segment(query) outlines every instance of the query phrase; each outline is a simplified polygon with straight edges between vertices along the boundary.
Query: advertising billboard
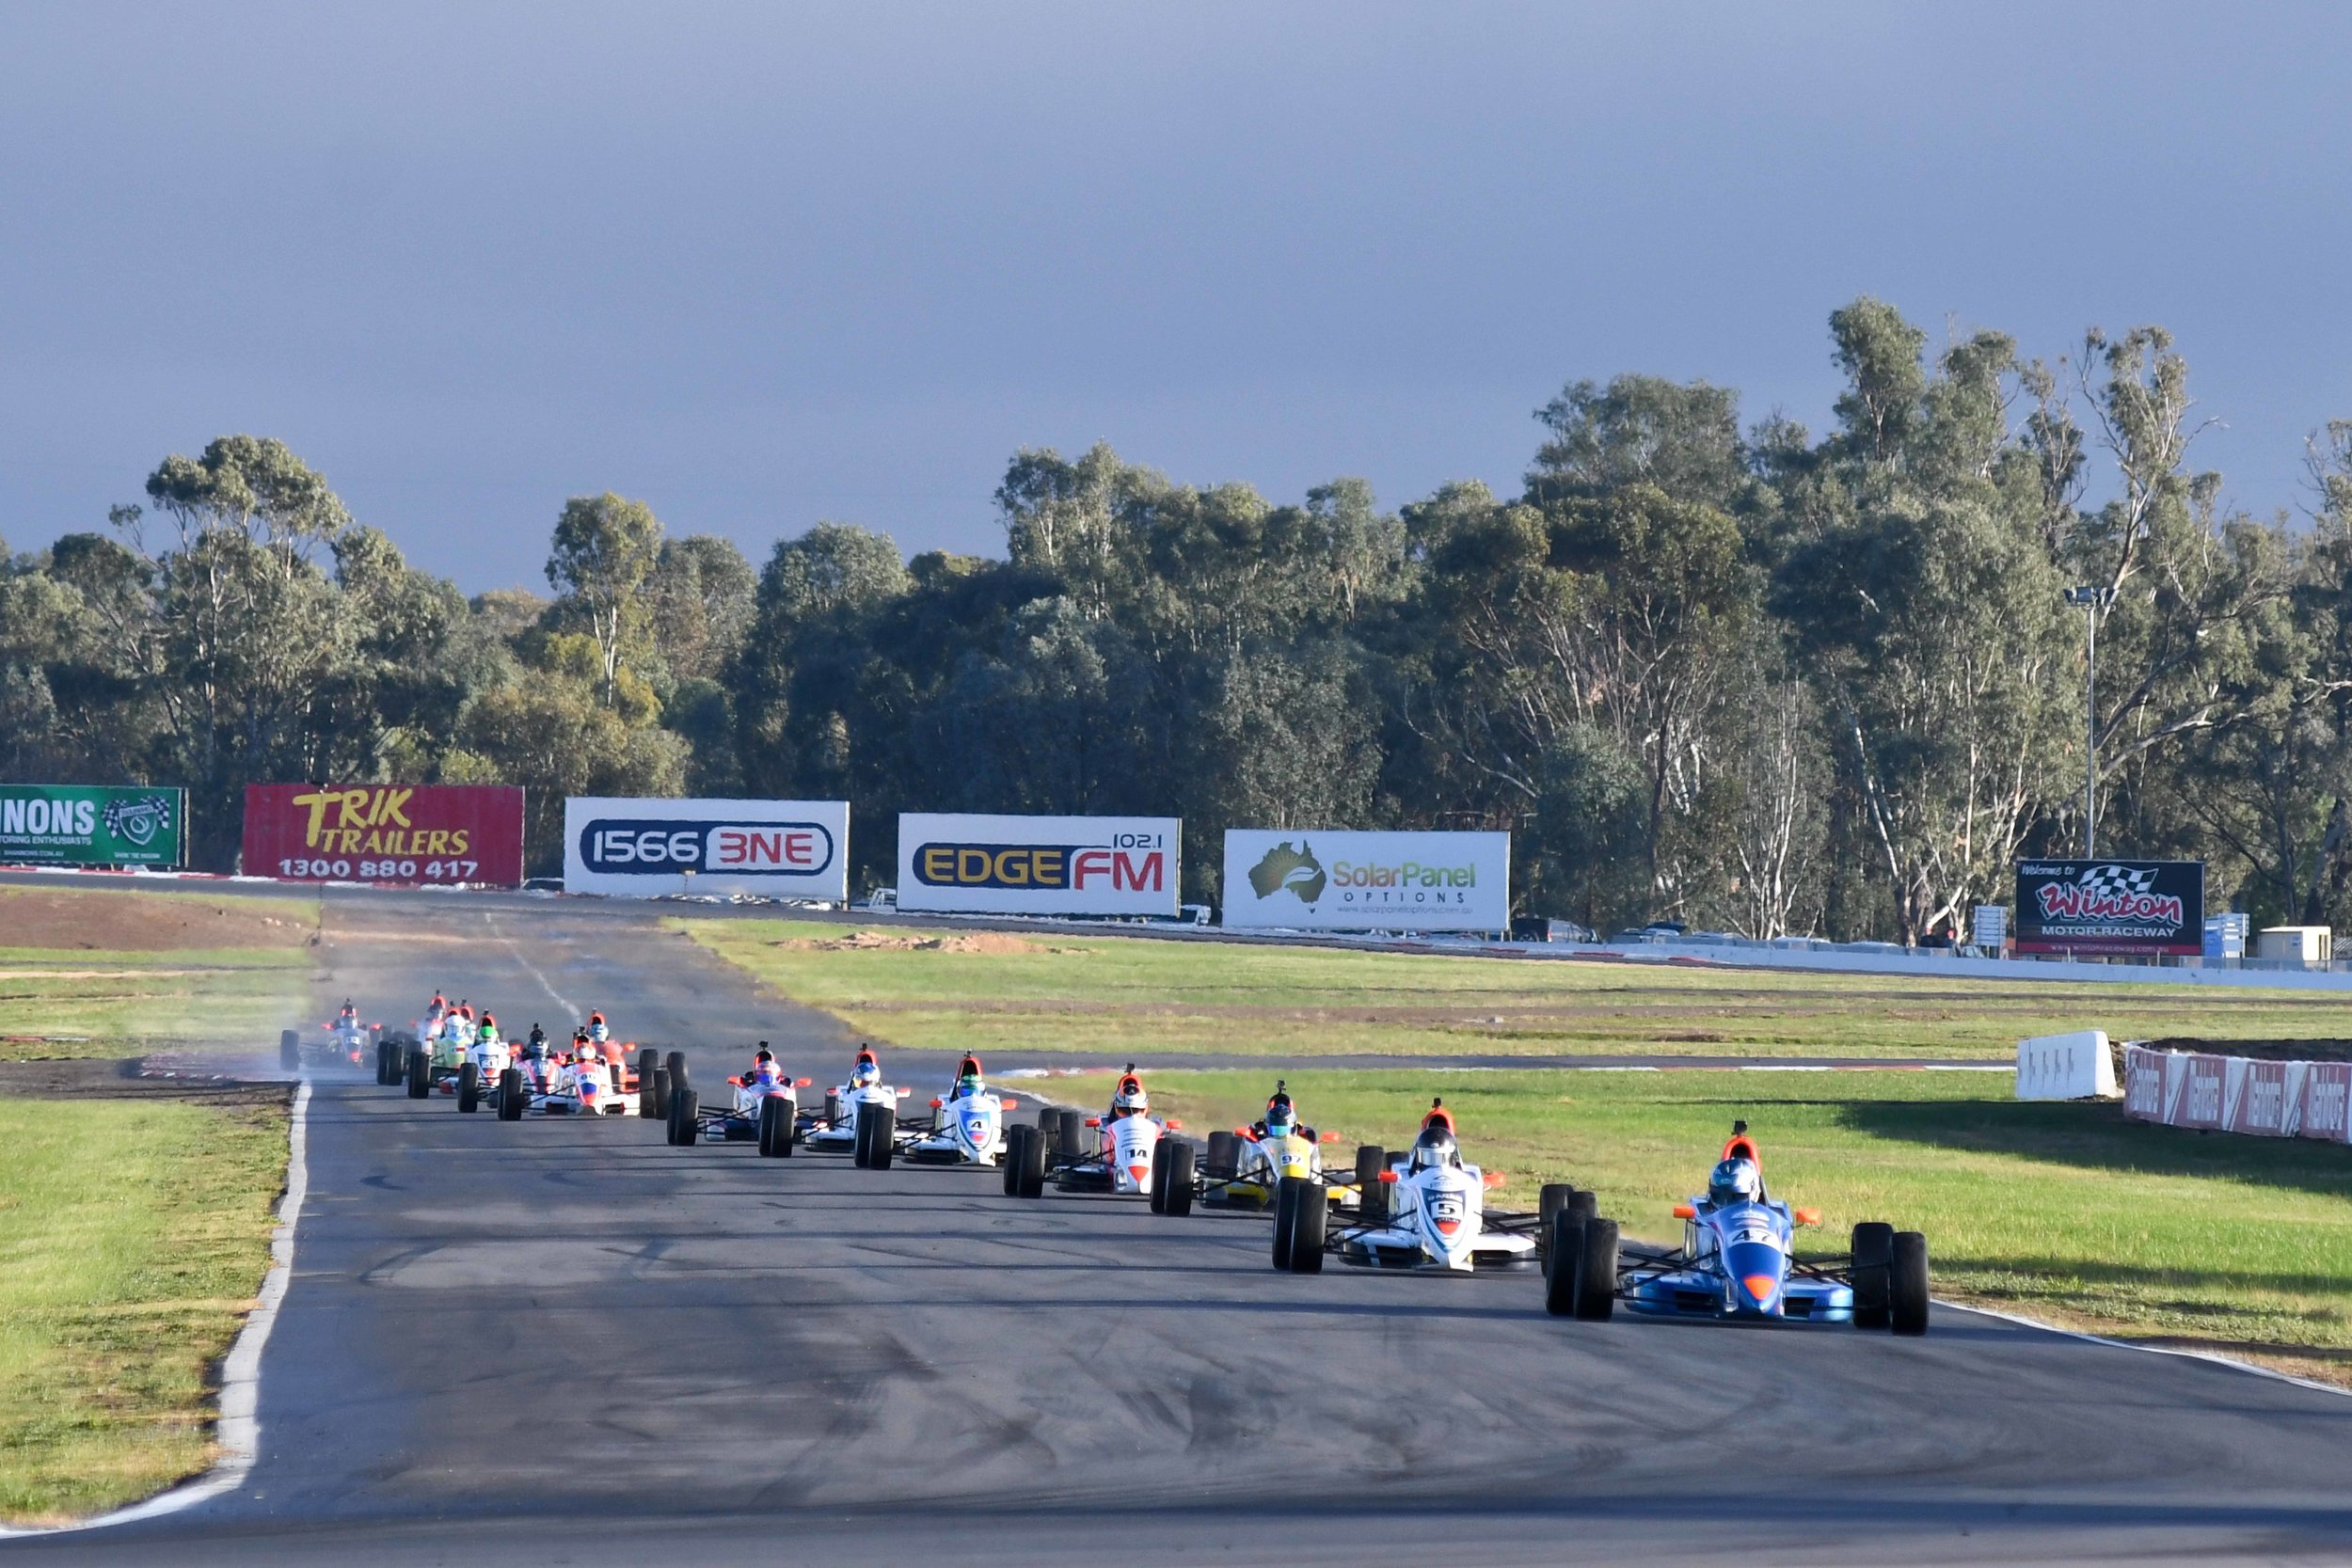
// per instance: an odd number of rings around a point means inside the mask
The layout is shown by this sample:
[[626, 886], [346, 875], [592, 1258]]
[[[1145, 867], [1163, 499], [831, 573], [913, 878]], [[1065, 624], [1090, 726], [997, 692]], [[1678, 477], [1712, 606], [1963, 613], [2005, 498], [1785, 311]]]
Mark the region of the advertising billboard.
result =
[[2091, 955], [2198, 954], [2202, 950], [2204, 864], [2198, 862], [2058, 859], [2019, 862], [2016, 874], [2016, 950], [2021, 953], [2077, 952]]
[[185, 863], [185, 791], [170, 787], [0, 784], [0, 864], [179, 867]]
[[1508, 832], [1231, 830], [1225, 835], [1222, 925], [1234, 927], [1351, 930], [1506, 930], [1510, 925]]
[[523, 879], [524, 791], [519, 786], [373, 784], [248, 784], [246, 793], [242, 865], [246, 875], [298, 881], [346, 880], [399, 884], [519, 886]]
[[1154, 817], [1058, 816], [903, 813], [898, 817], [898, 907], [904, 911], [975, 913], [1175, 916], [1180, 875], [1181, 819]]
[[848, 802], [717, 799], [567, 798], [564, 816], [564, 891], [628, 896], [651, 896], [683, 892], [841, 902], [848, 898]]

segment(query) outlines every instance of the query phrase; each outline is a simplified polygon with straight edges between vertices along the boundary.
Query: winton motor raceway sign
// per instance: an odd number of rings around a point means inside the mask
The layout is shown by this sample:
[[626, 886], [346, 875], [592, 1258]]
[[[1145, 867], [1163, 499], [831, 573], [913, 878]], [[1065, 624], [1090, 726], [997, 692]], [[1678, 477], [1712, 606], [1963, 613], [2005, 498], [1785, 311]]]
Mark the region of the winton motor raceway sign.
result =
[[1057, 816], [905, 813], [898, 817], [898, 907], [902, 911], [931, 912], [1172, 916], [1177, 913], [1181, 819], [1150, 817]]
[[503, 785], [272, 784], [246, 786], [242, 866], [246, 875], [291, 880], [342, 880], [421, 885], [519, 885], [523, 876], [524, 798], [521, 787]]
[[178, 867], [184, 859], [185, 791], [172, 787], [36, 785], [0, 785], [0, 863], [86, 866], [132, 865]]
[[2139, 955], [2201, 953], [2202, 941], [2204, 863], [2066, 859], [2020, 862], [2016, 877], [2017, 951]]
[[1229, 831], [1225, 836], [1222, 924], [1228, 927], [1355, 930], [1504, 930], [1510, 926], [1508, 832]]
[[645, 897], [685, 892], [841, 902], [847, 899], [848, 802], [770, 800], [570, 798], [565, 800], [565, 891]]

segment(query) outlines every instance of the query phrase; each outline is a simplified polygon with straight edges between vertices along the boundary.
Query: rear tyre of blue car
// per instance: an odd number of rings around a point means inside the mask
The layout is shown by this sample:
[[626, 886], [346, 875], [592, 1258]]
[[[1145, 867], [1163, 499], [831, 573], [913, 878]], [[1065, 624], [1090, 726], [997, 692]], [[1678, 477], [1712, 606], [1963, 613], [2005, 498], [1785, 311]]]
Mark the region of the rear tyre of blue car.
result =
[[1618, 1277], [1619, 1227], [1614, 1220], [1593, 1218], [1583, 1223], [1577, 1257], [1574, 1289], [1574, 1315], [1579, 1321], [1606, 1322], [1613, 1317]]
[[1590, 1216], [1578, 1216], [1564, 1209], [1553, 1212], [1546, 1226], [1543, 1261], [1546, 1311], [1554, 1316], [1574, 1316], [1579, 1260], [1581, 1253], [1584, 1220]]
[[1906, 1231], [1893, 1233], [1889, 1272], [1889, 1325], [1896, 1335], [1917, 1336], [1927, 1333], [1930, 1312], [1929, 1259], [1926, 1238], [1919, 1232]]
[[1894, 1233], [1893, 1226], [1881, 1222], [1864, 1222], [1852, 1227], [1851, 1285], [1853, 1294], [1852, 1323], [1858, 1329], [1885, 1329], [1890, 1323], [1891, 1276]]

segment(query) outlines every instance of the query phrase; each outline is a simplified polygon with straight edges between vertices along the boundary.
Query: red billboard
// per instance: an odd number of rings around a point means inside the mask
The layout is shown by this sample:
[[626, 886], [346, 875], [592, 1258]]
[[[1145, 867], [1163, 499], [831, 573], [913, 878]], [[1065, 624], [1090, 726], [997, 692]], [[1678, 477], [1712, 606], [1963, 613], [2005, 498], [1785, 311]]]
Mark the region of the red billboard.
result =
[[246, 786], [242, 866], [246, 875], [300, 881], [332, 880], [421, 885], [519, 885], [523, 879], [524, 790], [517, 785], [270, 784]]

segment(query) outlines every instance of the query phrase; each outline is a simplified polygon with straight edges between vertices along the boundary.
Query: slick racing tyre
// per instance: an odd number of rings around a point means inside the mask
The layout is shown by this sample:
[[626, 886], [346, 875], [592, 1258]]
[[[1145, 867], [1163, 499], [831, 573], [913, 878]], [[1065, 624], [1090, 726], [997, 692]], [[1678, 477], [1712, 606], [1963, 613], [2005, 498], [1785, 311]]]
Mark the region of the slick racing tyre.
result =
[[375, 1079], [379, 1085], [388, 1085], [398, 1081], [397, 1075], [398, 1047], [390, 1041], [379, 1040], [376, 1046], [376, 1069]]
[[1073, 1109], [1062, 1109], [1057, 1112], [1058, 1128], [1057, 1151], [1063, 1160], [1079, 1159], [1089, 1153], [1084, 1112]]
[[757, 1148], [760, 1156], [769, 1158], [788, 1157], [793, 1128], [793, 1106], [789, 1099], [771, 1094], [760, 1101]]
[[1606, 1322], [1613, 1316], [1618, 1279], [1619, 1228], [1616, 1221], [1596, 1217], [1583, 1223], [1576, 1261], [1574, 1316], [1581, 1321]]
[[641, 1077], [641, 1115], [661, 1117], [668, 1117], [671, 1098], [671, 1085], [666, 1067], [655, 1067], [648, 1075]]
[[1387, 1168], [1387, 1151], [1379, 1146], [1359, 1146], [1356, 1151], [1354, 1180], [1359, 1189], [1359, 1219], [1367, 1224], [1385, 1219], [1387, 1214], [1388, 1187], [1379, 1180], [1380, 1174]]
[[1319, 1274], [1323, 1270], [1328, 1211], [1328, 1196], [1320, 1184], [1305, 1178], [1284, 1178], [1284, 1186], [1298, 1182], [1298, 1190], [1292, 1206], [1288, 1267], [1293, 1274]]
[[1037, 1128], [1041, 1150], [1049, 1158], [1059, 1152], [1060, 1113], [1059, 1108], [1045, 1106], [1039, 1111]]
[[1029, 1141], [1038, 1135], [1038, 1128], [1026, 1125], [1013, 1125], [1005, 1130], [1005, 1148], [1002, 1159], [1002, 1179], [1004, 1196], [1019, 1196], [1019, 1175], [1025, 1148]]
[[1292, 1265], [1293, 1226], [1305, 1183], [1302, 1178], [1281, 1177], [1276, 1189], [1272, 1235], [1272, 1265], [1278, 1271], [1288, 1272]]
[[1180, 1138], [1166, 1138], [1159, 1145], [1159, 1158], [1155, 1163], [1154, 1180], [1162, 1184], [1162, 1212], [1172, 1217], [1185, 1217], [1192, 1212], [1195, 1195], [1195, 1148], [1189, 1142]]
[[697, 1143], [699, 1134], [698, 1096], [691, 1088], [673, 1093], [673, 1103], [676, 1110], [676, 1143], [682, 1147], [692, 1147]]
[[665, 1142], [672, 1147], [677, 1147], [679, 1143], [678, 1128], [679, 1115], [683, 1101], [683, 1095], [674, 1093], [669, 1096], [664, 1117], [665, 1122]]
[[872, 1129], [867, 1135], [865, 1164], [867, 1168], [885, 1171], [892, 1168], [895, 1150], [896, 1115], [893, 1107], [869, 1105], [863, 1108], [860, 1121]]
[[1016, 1196], [1025, 1199], [1040, 1199], [1043, 1196], [1046, 1170], [1045, 1147], [1043, 1137], [1031, 1129], [1033, 1135], [1024, 1140], [1021, 1159], [1018, 1164], [1018, 1184]]
[[1148, 1188], [1147, 1203], [1151, 1212], [1161, 1215], [1167, 1212], [1167, 1195], [1169, 1171], [1167, 1152], [1169, 1141], [1167, 1135], [1163, 1134], [1156, 1148]]
[[476, 1062], [469, 1060], [460, 1065], [457, 1081], [457, 1108], [461, 1113], [471, 1114], [478, 1110], [481, 1097], [481, 1069]]
[[289, 1029], [282, 1030], [279, 1049], [281, 1069], [288, 1070], [298, 1070], [300, 1067], [300, 1036], [298, 1031]]
[[509, 1067], [501, 1073], [498, 1086], [496, 1114], [501, 1120], [519, 1121], [529, 1101], [521, 1069]]
[[1553, 1213], [1544, 1227], [1546, 1242], [1543, 1259], [1546, 1311], [1553, 1316], [1573, 1317], [1575, 1312], [1578, 1263], [1582, 1252], [1584, 1219], [1563, 1208]]
[[1233, 1176], [1237, 1164], [1238, 1138], [1231, 1132], [1216, 1131], [1208, 1135], [1206, 1153], [1200, 1165], [1202, 1176], [1209, 1180], [1227, 1180]]
[[842, 1121], [841, 1102], [836, 1091], [829, 1090], [825, 1097], [823, 1114], [823, 1119], [829, 1129], [837, 1129]]
[[690, 1086], [690, 1078], [687, 1063], [682, 1052], [674, 1050], [667, 1053], [664, 1065], [667, 1069], [671, 1092], [675, 1093]]
[[649, 1087], [652, 1075], [661, 1065], [660, 1057], [654, 1050], [647, 1048], [640, 1052], [635, 1067], [641, 1100], [640, 1116], [644, 1114], [643, 1097]]
[[1930, 1312], [1928, 1246], [1923, 1232], [1899, 1231], [1892, 1235], [1889, 1273], [1889, 1326], [1896, 1335], [1917, 1336], [1927, 1333]]
[[1892, 1226], [1883, 1222], [1863, 1222], [1853, 1227], [1851, 1242], [1851, 1286], [1853, 1300], [1851, 1322], [1857, 1329], [1883, 1329], [1889, 1326], [1891, 1270], [1894, 1232]]
[[407, 1057], [406, 1086], [407, 1097], [414, 1099], [425, 1099], [431, 1090], [431, 1055], [423, 1047], [410, 1050]]

